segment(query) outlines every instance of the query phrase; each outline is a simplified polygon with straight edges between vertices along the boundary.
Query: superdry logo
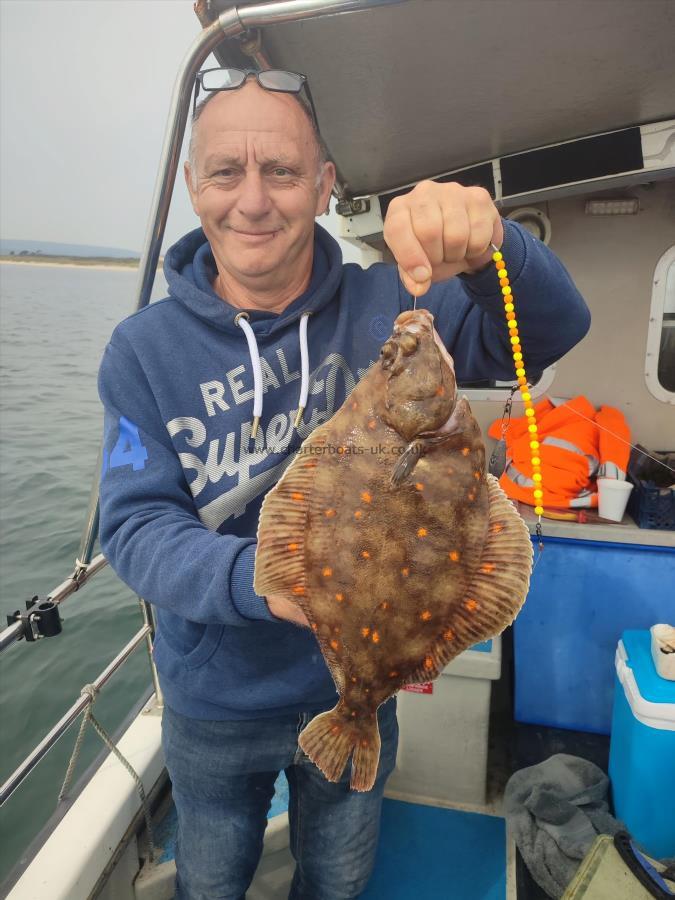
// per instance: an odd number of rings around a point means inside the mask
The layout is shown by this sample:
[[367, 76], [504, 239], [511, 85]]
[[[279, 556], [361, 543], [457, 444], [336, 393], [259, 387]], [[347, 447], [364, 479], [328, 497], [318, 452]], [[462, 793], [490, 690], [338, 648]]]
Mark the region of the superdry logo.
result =
[[[183, 469], [187, 472], [192, 496], [197, 500], [209, 483], [215, 484], [225, 477], [236, 479], [236, 483], [217, 497], [198, 509], [201, 520], [208, 527], [216, 530], [229, 518], [236, 518], [242, 515], [250, 501], [273, 486], [293, 459], [293, 452], [312, 431], [330, 418], [368, 368], [358, 369], [355, 376], [340, 353], [330, 353], [310, 375], [308, 408], [303, 421], [297, 429], [293, 426], [297, 408], [273, 414], [267, 421], [263, 411], [263, 422], [254, 443], [251, 439], [251, 419], [244, 418], [237, 429], [220, 438], [208, 440], [208, 421], [235, 405], [246, 404], [250, 407], [254, 391], [245, 388], [241, 380], [245, 367], [239, 366], [225, 373], [223, 380], [211, 380], [200, 384], [206, 415], [205, 420], [192, 416], [177, 417], [167, 423], [168, 432], [174, 440]], [[261, 356], [265, 396], [279, 389], [283, 380], [286, 384], [299, 380], [299, 372], [289, 369], [282, 350], [278, 348], [277, 357], [281, 379]], [[270, 457], [282, 456], [276, 464], [270, 466]]]

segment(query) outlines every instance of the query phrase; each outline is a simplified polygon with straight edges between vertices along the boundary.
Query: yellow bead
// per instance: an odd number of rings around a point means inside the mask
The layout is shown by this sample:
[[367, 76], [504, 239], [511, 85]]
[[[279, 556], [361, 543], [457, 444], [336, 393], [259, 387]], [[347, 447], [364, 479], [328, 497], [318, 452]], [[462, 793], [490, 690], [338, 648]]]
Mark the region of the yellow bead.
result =
[[503, 278], [507, 277], [508, 274], [506, 269], [504, 268], [500, 268], [502, 269], [498, 269], [497, 274], [499, 278]]
[[514, 310], [514, 305], [510, 302], [509, 302], [505, 304], [505, 311], [509, 312]]
[[519, 342], [518, 336], [517, 335], [515, 336], [511, 336], [510, 338], [510, 342], [513, 344], [518, 344]]
[[494, 262], [501, 260], [503, 257], [501, 253], [502, 252], [497, 251], [493, 253], [492, 258]]
[[522, 360], [522, 352], [515, 352], [513, 355], [514, 360], [518, 361]]
[[520, 367], [516, 369], [516, 374], [519, 378], [525, 375], [525, 369], [521, 367]]
[[536, 482], [541, 482], [543, 476], [539, 473], [534, 473], [532, 477], [532, 479]]
[[518, 325], [517, 321], [514, 318], [513, 320], [509, 320], [508, 324], [510, 329], [517, 329]]
[[543, 496], [543, 491], [539, 489], [535, 489], [533, 492], [534, 497], [537, 499], [541, 499]]
[[536, 506], [534, 510], [536, 515], [543, 515], [544, 511], [543, 507], [539, 506]]
[[503, 295], [508, 295], [512, 293], [512, 290], [510, 286], [506, 286], [501, 289]]
[[540, 447], [539, 442], [536, 440], [532, 440], [529, 445], [531, 449], [536, 450]]
[[533, 466], [537, 466], [541, 465], [541, 461], [540, 458], [536, 456], [532, 458], [532, 464]]
[[529, 392], [525, 391], [521, 395], [522, 400], [526, 402], [530, 401], [531, 400], [531, 396]]
[[528, 426], [528, 431], [533, 434], [537, 432], [537, 426], [534, 424], [532, 424]]
[[531, 417], [535, 415], [535, 411], [531, 408], [529, 408], [525, 410], [525, 414], [527, 417]]

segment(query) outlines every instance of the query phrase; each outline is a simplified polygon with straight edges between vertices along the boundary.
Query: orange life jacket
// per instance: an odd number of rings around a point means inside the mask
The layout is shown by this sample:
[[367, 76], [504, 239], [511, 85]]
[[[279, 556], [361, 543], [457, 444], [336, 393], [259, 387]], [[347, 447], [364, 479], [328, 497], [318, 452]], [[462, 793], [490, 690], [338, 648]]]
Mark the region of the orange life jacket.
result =
[[[546, 397], [534, 405], [540, 446], [537, 454], [541, 460], [544, 508], [598, 507], [596, 477], [625, 478], [630, 450], [631, 431], [623, 415], [617, 408], [602, 406], [598, 412], [585, 397], [579, 396], [558, 405]], [[529, 421], [525, 416], [511, 420], [506, 433], [507, 465], [499, 483], [510, 498], [534, 506], [530, 441], [531, 437], [527, 429]], [[498, 440], [501, 435], [501, 418], [491, 424], [487, 433]]]

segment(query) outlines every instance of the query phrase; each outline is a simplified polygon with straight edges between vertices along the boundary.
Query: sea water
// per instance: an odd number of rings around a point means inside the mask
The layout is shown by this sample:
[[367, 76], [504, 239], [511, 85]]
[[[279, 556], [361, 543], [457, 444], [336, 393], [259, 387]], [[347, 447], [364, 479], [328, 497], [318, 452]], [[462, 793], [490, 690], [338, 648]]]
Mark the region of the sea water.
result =
[[[102, 430], [102, 411], [96, 390], [97, 369], [106, 343], [116, 323], [132, 311], [138, 270], [2, 263], [0, 271], [0, 626], [4, 628], [7, 616], [36, 594], [43, 598], [72, 573], [79, 546]], [[0, 654], [0, 779], [3, 783], [53, 725], [79, 697], [82, 686], [94, 680], [142, 624], [137, 597], [107, 567], [62, 604], [63, 634], [30, 644], [22, 640]], [[79, 725], [77, 720], [0, 811], [0, 884], [53, 813]], [[94, 712], [107, 730], [114, 731], [150, 684], [149, 663], [144, 643], [112, 678], [96, 700]], [[85, 741], [75, 779], [103, 748], [92, 729]], [[159, 273], [152, 297], [162, 296], [167, 286]]]

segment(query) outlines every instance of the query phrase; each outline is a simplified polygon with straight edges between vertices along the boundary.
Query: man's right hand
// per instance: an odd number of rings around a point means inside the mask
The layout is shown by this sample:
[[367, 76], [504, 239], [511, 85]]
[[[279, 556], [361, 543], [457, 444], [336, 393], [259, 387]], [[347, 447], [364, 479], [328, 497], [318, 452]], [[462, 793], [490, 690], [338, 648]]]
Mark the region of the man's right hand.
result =
[[266, 597], [266, 602], [271, 613], [278, 618], [288, 621], [299, 626], [309, 628], [310, 624], [305, 615], [301, 609], [294, 600], [282, 595], [271, 595]]

